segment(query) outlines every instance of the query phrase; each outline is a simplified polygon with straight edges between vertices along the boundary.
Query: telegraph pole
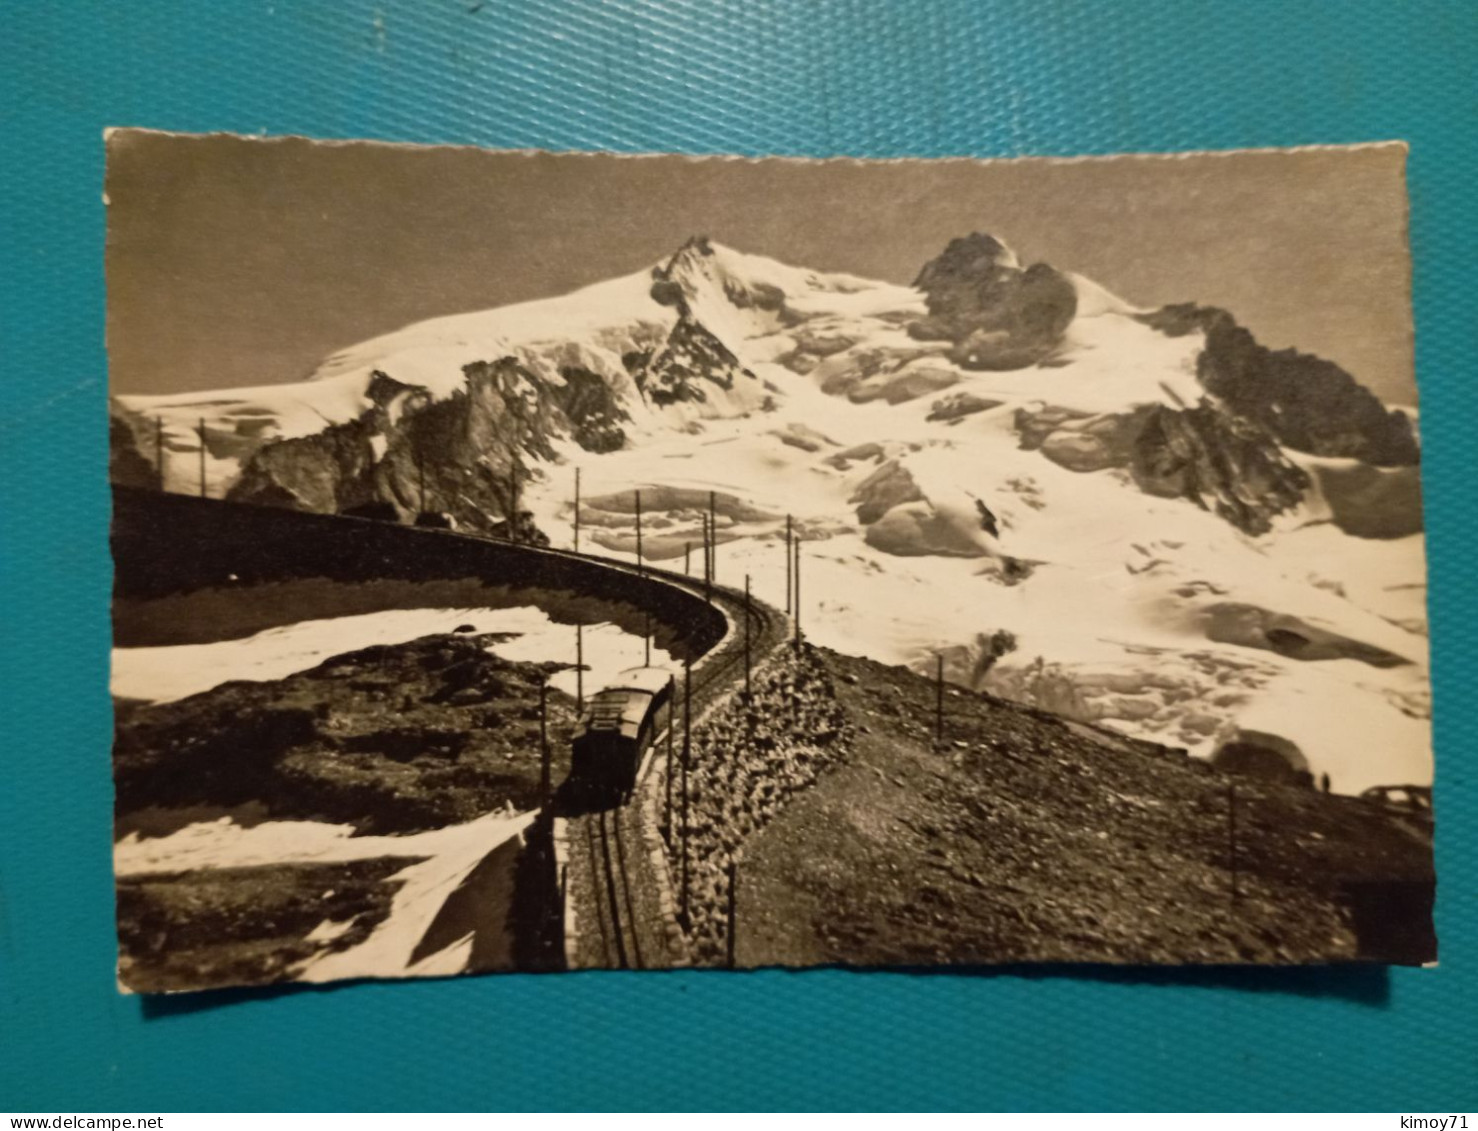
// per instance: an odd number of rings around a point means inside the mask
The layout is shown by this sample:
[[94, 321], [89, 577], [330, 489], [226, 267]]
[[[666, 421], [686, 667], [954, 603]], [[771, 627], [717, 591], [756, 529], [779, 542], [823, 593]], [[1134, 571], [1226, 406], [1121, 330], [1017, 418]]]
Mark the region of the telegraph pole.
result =
[[577, 622], [577, 639], [576, 643], [577, 651], [576, 678], [577, 687], [576, 702], [577, 711], [583, 711], [583, 674], [584, 670], [583, 657], [583, 622]]
[[541, 756], [541, 790], [542, 804], [547, 806], [550, 800], [551, 788], [551, 754], [547, 731], [547, 702], [548, 684], [546, 679], [540, 682], [540, 734]]
[[943, 744], [944, 697], [944, 683], [943, 679], [944, 659], [942, 653], [936, 653], [936, 717], [935, 736], [936, 744]]
[[711, 580], [716, 582], [716, 553], [717, 549], [716, 534], [716, 492], [711, 490], [709, 494], [709, 516], [711, 555], [710, 570]]
[[792, 518], [788, 513], [786, 517], [785, 542], [786, 572], [786, 611], [787, 615], [793, 614], [792, 574]]
[[708, 602], [712, 604], [712, 592], [713, 570], [712, 559], [713, 555], [712, 534], [709, 520], [705, 517], [704, 526], [704, 573], [705, 595]]
[[575, 470], [574, 499], [574, 537], [573, 548], [575, 553], [579, 553], [580, 521], [580, 489], [581, 469], [577, 466]]
[[[636, 552], [638, 573], [644, 580], [645, 574], [642, 535], [642, 506], [640, 489], [635, 489]], [[646, 595], [644, 587], [642, 595], [644, 618], [644, 665], [650, 667], [651, 663], [651, 620], [650, 607], [646, 603]]]
[[685, 576], [690, 576], [690, 562], [691, 542], [684, 542], [684, 572]]
[[744, 644], [745, 674], [745, 697], [752, 710], [751, 662], [751, 604], [750, 599], [751, 579], [747, 573], [745, 579], [745, 621]]
[[688, 778], [691, 749], [691, 659], [685, 657], [684, 696], [684, 738], [681, 769], [681, 912], [684, 929], [688, 928], [691, 923], [689, 912], [689, 850], [688, 843], [689, 821], [689, 797]]
[[686, 767], [688, 759], [691, 742], [691, 659], [685, 657], [684, 661], [683, 728], [683, 762]]
[[164, 454], [164, 438], [162, 416], [156, 416], [156, 462], [159, 490], [163, 493], [166, 489]]
[[676, 723], [675, 711], [676, 705], [675, 677], [669, 680], [668, 720], [667, 733], [667, 751], [665, 771], [665, 809], [663, 829], [665, 839], [670, 851], [672, 840], [673, 781], [676, 771], [674, 754]]
[[794, 604], [795, 648], [799, 649], [802, 642], [801, 613], [801, 541], [797, 538], [794, 545]]
[[200, 498], [208, 498], [206, 474], [206, 430], [205, 419], [201, 417], [198, 426], [200, 440], [199, 463], [199, 476]]

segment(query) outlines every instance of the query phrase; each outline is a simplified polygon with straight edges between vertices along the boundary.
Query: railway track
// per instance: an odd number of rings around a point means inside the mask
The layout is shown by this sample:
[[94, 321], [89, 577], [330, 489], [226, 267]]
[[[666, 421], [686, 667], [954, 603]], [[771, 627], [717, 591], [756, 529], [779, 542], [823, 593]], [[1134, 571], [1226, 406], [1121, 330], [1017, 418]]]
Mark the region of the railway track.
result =
[[[186, 522], [221, 535], [222, 554], [195, 561], [172, 576], [175, 587], [207, 584], [243, 569], [256, 580], [313, 576], [355, 582], [378, 577], [431, 579], [440, 575], [431, 569], [422, 577], [418, 563], [442, 560], [460, 563], [449, 578], [479, 575], [478, 557], [456, 551], [455, 543], [492, 542], [513, 550], [528, 563], [516, 572], [538, 578], [537, 562], [577, 561], [668, 588], [712, 605], [727, 622], [727, 630], [691, 665], [691, 691], [679, 681], [665, 724], [654, 736], [640, 769], [641, 781], [651, 772], [658, 752], [668, 748], [684, 702], [695, 720], [728, 689], [743, 681], [746, 650], [756, 668], [787, 638], [790, 621], [782, 613], [734, 588], [649, 564], [435, 528], [393, 524], [394, 538], [338, 540], [339, 529], [392, 529], [392, 524], [360, 516], [296, 513], [267, 525], [265, 539], [231, 539], [231, 530], [260, 528], [263, 514], [277, 509], [115, 487], [115, 562], [154, 561], [177, 548], [173, 542], [158, 544], [159, 532]], [[568, 863], [588, 872], [598, 914], [581, 901], [580, 933], [602, 952], [589, 965], [632, 967], [662, 964], [665, 949], [651, 934], [658, 906], [639, 807], [630, 804], [603, 812], [552, 816], [568, 827]], [[119, 512], [134, 516], [134, 539], [119, 550]], [[606, 598], [629, 607], [633, 599], [629, 590], [604, 585]], [[650, 609], [662, 607], [662, 597], [644, 588], [635, 600]], [[152, 592], [136, 570], [132, 581], [140, 597]], [[555, 567], [547, 572], [553, 577], [579, 576]], [[704, 643], [713, 639], [711, 623], [702, 628]], [[220, 522], [224, 514], [252, 522]], [[564, 888], [563, 875], [554, 884]]]
[[598, 937], [611, 966], [624, 969], [641, 969], [645, 966], [639, 917], [627, 863], [627, 850], [622, 834], [622, 810], [618, 808], [590, 814], [584, 822], [586, 851], [592, 876], [597, 877], [596, 914]]
[[[678, 726], [680, 702], [696, 717], [730, 687], [744, 680], [746, 654], [754, 667], [789, 638], [790, 618], [742, 591], [681, 572], [573, 550], [517, 543], [457, 531], [410, 527], [419, 537], [487, 540], [513, 545], [533, 557], [582, 560], [613, 571], [680, 589], [717, 607], [729, 623], [729, 632], [693, 664], [690, 692], [679, 677], [667, 714], [666, 726], [655, 732], [639, 770], [637, 789], [651, 771], [658, 751], [669, 748], [669, 734]], [[570, 817], [569, 850], [580, 851], [593, 888], [595, 923], [582, 922], [582, 942], [600, 952], [584, 964], [606, 968], [638, 969], [664, 961], [663, 948], [653, 933], [656, 914], [652, 893], [632, 877], [643, 858], [639, 808], [628, 801], [619, 807]], [[350, 516], [337, 516], [354, 523], [376, 521]]]
[[[621, 806], [569, 816], [568, 851], [579, 854], [592, 889], [593, 905], [582, 912], [580, 932], [585, 959], [579, 964], [602, 968], [638, 969], [667, 963], [656, 925], [655, 895], [633, 876], [643, 862], [640, 808], [628, 799]], [[678, 676], [664, 726], [656, 730], [638, 772], [637, 791], [652, 769], [659, 752], [671, 748], [669, 736], [680, 724], [680, 711], [690, 711], [694, 719], [729, 688], [744, 681], [746, 654], [754, 668], [790, 637], [790, 617], [739, 590], [673, 570], [568, 549], [512, 543], [533, 557], [582, 560], [610, 570], [673, 587], [710, 603], [722, 612], [730, 627], [723, 638], [696, 661], [690, 673], [691, 691]], [[427, 538], [504, 540], [433, 528], [408, 528]]]
[[[592, 884], [595, 923], [584, 925], [581, 942], [589, 965], [607, 968], [640, 969], [656, 963], [665, 965], [658, 940], [653, 936], [653, 914], [632, 871], [642, 860], [640, 831], [631, 826], [641, 820], [637, 805], [628, 799], [618, 806], [572, 818]], [[736, 591], [714, 586], [710, 591], [729, 619], [732, 631], [692, 674], [690, 692], [679, 679], [666, 711], [665, 724], [656, 729], [638, 773], [638, 791], [662, 752], [673, 750], [683, 710], [698, 714], [726, 691], [744, 680], [747, 643], [749, 662], [754, 667], [787, 639], [789, 623], [779, 612]], [[681, 575], [667, 575], [669, 579], [695, 591], [704, 587]]]

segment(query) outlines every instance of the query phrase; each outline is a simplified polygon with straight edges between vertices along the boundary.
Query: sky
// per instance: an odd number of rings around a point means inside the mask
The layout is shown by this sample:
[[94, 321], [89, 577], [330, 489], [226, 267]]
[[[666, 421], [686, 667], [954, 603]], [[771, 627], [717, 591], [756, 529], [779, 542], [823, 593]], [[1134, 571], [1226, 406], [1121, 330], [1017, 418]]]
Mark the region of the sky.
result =
[[954, 237], [986, 231], [1012, 246], [1024, 263], [1041, 261], [1083, 274], [1139, 306], [1191, 301], [1227, 308], [1269, 348], [1295, 347], [1334, 360], [1388, 401], [1414, 404], [1405, 160], [1402, 146], [1080, 160], [816, 161], [489, 152], [475, 149], [129, 132], [112, 133], [108, 145], [108, 338], [111, 388], [118, 393], [169, 393], [302, 380], [339, 349], [423, 319], [544, 297], [653, 266], [693, 235], [809, 268], [906, 283]]

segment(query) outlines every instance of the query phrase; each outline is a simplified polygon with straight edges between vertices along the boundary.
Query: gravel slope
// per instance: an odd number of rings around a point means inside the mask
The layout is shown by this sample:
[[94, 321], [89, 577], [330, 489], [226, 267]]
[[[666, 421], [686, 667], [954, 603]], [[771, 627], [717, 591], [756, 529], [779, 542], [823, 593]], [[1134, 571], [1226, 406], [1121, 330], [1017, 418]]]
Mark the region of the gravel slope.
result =
[[[1058, 961], [1136, 963], [1313, 963], [1361, 959], [1415, 962], [1435, 956], [1430, 927], [1431, 827], [1429, 817], [1297, 787], [1229, 777], [1183, 754], [952, 687], [948, 692], [945, 742], [935, 746], [933, 682], [908, 671], [820, 650], [858, 735], [848, 759], [790, 802], [744, 849], [738, 896], [738, 957], [741, 965], [838, 963], [868, 966]], [[1231, 808], [1235, 785], [1236, 891], [1233, 896]]]

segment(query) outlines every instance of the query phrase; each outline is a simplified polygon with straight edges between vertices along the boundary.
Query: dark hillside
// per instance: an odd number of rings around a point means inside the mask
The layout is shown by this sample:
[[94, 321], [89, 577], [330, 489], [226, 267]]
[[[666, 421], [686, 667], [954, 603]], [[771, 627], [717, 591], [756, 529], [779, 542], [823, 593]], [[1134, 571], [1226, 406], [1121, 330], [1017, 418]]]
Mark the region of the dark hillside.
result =
[[850, 756], [795, 798], [747, 844], [740, 864], [738, 954], [741, 965], [840, 963], [869, 966], [1057, 961], [1137, 963], [1314, 963], [1348, 960], [1415, 962], [1431, 959], [1432, 829], [1427, 816], [1293, 786], [1232, 777], [1177, 752], [960, 689], [949, 689], [944, 745], [934, 744], [934, 683], [909, 671], [819, 650], [857, 733]]

